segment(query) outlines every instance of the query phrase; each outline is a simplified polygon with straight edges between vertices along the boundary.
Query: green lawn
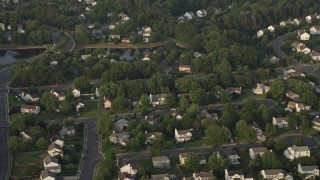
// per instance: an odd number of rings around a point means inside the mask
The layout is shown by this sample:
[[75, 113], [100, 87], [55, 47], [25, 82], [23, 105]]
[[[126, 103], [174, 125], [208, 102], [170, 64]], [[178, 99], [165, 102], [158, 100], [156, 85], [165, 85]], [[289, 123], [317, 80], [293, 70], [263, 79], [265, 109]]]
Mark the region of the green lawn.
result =
[[25, 103], [26, 102], [22, 100], [18, 100], [15, 96], [16, 95], [11, 94], [10, 93], [8, 97], [9, 101], [9, 106], [10, 108], [14, 107], [19, 106]]
[[84, 102], [85, 106], [84, 111], [80, 112], [80, 116], [83, 117], [93, 117], [98, 115], [96, 114], [102, 114], [103, 110], [103, 109], [97, 107], [97, 101], [86, 101]]
[[253, 96], [252, 90], [250, 89], [243, 89], [241, 93], [241, 96], [238, 98], [232, 101], [233, 103], [237, 103], [245, 101], [246, 99], [252, 96]]
[[24, 171], [25, 171], [25, 167], [13, 167], [12, 169], [11, 176], [25, 176], [26, 175]]
[[33, 163], [37, 164], [41, 162], [42, 159], [41, 156], [42, 153], [36, 153], [28, 154], [24, 153], [20, 153], [18, 154], [14, 154], [13, 156], [15, 165], [16, 163], [20, 164], [24, 164]]

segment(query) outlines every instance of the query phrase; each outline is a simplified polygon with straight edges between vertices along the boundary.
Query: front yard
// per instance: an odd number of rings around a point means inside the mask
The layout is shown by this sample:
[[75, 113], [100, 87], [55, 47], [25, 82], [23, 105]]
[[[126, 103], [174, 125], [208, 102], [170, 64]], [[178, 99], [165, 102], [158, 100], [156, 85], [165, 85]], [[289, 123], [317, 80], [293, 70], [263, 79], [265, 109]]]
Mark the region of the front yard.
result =
[[18, 176], [29, 176], [31, 175], [26, 172], [26, 167], [34, 164], [37, 169], [42, 169], [42, 159], [45, 157], [46, 153], [45, 151], [36, 151], [38, 152], [19, 153], [13, 154], [13, 165], [11, 173], [11, 176], [17, 177]]

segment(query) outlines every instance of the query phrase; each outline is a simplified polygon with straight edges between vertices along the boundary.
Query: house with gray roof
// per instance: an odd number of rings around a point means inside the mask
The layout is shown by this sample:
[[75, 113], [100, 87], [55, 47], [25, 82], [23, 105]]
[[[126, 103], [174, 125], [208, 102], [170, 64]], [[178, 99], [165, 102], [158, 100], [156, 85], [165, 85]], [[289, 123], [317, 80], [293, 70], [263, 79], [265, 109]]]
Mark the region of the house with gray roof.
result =
[[40, 175], [40, 180], [56, 180], [56, 177], [54, 173], [50, 171], [42, 171]]
[[54, 157], [48, 156], [44, 158], [43, 162], [44, 168], [46, 171], [50, 171], [54, 173], [60, 173], [61, 171], [61, 166], [58, 162], [58, 159]]
[[280, 169], [271, 169], [267, 170], [261, 170], [260, 174], [263, 176], [263, 179], [270, 180], [284, 180], [282, 179], [289, 180], [293, 180], [293, 178], [292, 174], [288, 173], [287, 174], [284, 170]]
[[319, 167], [315, 165], [311, 166], [303, 166], [299, 164], [298, 165], [298, 173], [305, 175], [305, 178], [308, 179], [315, 179], [316, 176], [319, 176]]
[[152, 161], [154, 168], [162, 169], [166, 169], [170, 168], [170, 159], [166, 156], [155, 156], [157, 157], [152, 157]]

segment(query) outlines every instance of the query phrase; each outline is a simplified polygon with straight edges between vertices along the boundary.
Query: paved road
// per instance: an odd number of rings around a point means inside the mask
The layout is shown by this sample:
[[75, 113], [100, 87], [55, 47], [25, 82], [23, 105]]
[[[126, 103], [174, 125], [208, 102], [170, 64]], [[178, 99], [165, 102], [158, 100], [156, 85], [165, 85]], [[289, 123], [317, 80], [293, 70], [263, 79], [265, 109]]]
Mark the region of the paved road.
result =
[[[195, 147], [191, 148], [183, 148], [177, 149], [165, 150], [161, 153], [165, 156], [172, 157], [177, 156], [181, 153], [188, 153], [192, 152], [198, 154], [204, 154], [217, 151], [221, 152], [226, 153], [233, 151], [236, 148], [240, 150], [242, 150], [253, 147], [262, 147], [261, 143], [255, 142], [257, 143], [254, 143], [234, 144], [219, 146], [215, 147], [211, 146]], [[135, 153], [117, 154], [117, 157], [122, 157], [123, 159], [130, 160], [142, 159], [149, 158], [150, 156], [149, 152], [139, 152]]]
[[7, 90], [2, 88], [1, 90], [0, 88], [0, 178], [1, 180], [5, 180], [8, 174], [10, 168], [9, 158], [9, 154], [7, 146], [8, 138], [8, 122], [7, 99], [7, 93], [6, 95]]
[[93, 179], [93, 176], [95, 168], [102, 159], [103, 158], [101, 154], [99, 152], [99, 140], [98, 136], [96, 132], [96, 120], [98, 119], [88, 119], [83, 121], [83, 122], [87, 127], [88, 132], [87, 139], [87, 150], [86, 157], [84, 160], [82, 170], [80, 176], [80, 180], [89, 180]]
[[302, 140], [305, 144], [306, 145], [311, 148], [317, 146], [317, 141], [311, 137], [310, 136], [300, 135], [289, 135], [291, 136], [286, 136], [280, 139], [283, 140], [288, 146], [292, 146], [294, 144], [293, 141], [298, 138]]

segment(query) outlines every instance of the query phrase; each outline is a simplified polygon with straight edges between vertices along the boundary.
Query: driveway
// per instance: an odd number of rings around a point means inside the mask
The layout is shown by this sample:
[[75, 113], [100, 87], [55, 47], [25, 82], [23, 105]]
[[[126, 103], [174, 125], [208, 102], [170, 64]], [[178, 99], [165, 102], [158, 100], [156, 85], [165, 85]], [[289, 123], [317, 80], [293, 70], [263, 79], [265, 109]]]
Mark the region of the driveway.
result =
[[85, 158], [83, 162], [83, 166], [80, 175], [80, 180], [88, 180], [93, 179], [95, 168], [102, 159], [103, 158], [101, 154], [99, 152], [99, 137], [97, 133], [96, 132], [96, 123], [97, 119], [95, 118], [91, 119], [88, 119], [83, 121], [83, 122], [87, 127], [88, 132], [87, 137], [87, 152]]
[[303, 140], [302, 141], [306, 144], [304, 145], [308, 146], [310, 148], [318, 146], [317, 145], [317, 141], [312, 138], [311, 136], [301, 135], [290, 135], [286, 136], [280, 139], [282, 140], [289, 146], [293, 146], [293, 141], [298, 138]]

